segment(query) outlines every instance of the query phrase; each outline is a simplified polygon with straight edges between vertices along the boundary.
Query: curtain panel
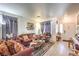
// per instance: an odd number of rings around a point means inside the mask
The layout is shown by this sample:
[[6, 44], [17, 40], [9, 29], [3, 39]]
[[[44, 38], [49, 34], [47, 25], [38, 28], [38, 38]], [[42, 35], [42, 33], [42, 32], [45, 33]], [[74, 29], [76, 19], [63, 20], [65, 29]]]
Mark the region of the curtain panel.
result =
[[42, 33], [51, 33], [51, 25], [50, 21], [44, 21], [46, 22], [41, 22], [41, 29]]
[[5, 15], [1, 15], [3, 16], [3, 22], [4, 20], [6, 24], [4, 25], [2, 25], [2, 39], [7, 39], [8, 38], [6, 34], [12, 34], [12, 36], [14, 39], [17, 35], [17, 18], [15, 17]]

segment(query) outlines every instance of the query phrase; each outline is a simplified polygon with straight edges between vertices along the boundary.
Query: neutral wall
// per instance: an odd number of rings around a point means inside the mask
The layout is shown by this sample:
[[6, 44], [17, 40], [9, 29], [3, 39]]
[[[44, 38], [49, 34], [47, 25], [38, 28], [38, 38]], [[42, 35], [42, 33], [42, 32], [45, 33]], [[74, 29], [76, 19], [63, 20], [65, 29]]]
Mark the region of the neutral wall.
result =
[[31, 33], [35, 33], [35, 29], [31, 30], [27, 30], [26, 26], [27, 28], [27, 22], [31, 22], [34, 23], [31, 21], [27, 21], [30, 20], [22, 17], [19, 17], [18, 20], [18, 35], [22, 34]]
[[65, 14], [65, 15], [61, 21], [61, 22], [63, 25], [64, 31], [64, 35], [63, 33], [64, 37], [63, 35], [64, 39], [68, 40], [70, 37], [74, 37], [74, 36], [76, 32], [76, 27], [77, 19], [77, 15], [75, 14]]
[[23, 34], [27, 33], [26, 32], [26, 19], [22, 17], [18, 17], [18, 35]]

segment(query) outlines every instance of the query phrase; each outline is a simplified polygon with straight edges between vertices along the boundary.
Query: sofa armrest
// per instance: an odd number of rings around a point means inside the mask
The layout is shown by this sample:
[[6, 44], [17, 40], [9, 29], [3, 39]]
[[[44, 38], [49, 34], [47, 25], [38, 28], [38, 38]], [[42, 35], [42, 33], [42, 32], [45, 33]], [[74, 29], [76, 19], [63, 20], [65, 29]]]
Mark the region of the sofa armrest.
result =
[[25, 48], [24, 50], [17, 53], [12, 56], [31, 56], [33, 51], [33, 48]]

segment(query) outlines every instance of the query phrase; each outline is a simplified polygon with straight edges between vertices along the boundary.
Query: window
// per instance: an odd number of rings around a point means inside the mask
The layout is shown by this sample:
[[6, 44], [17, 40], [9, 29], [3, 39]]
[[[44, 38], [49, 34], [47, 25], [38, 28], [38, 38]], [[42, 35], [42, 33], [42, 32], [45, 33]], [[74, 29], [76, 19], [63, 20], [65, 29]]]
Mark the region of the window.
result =
[[56, 33], [61, 32], [59, 33], [64, 33], [63, 24], [56, 24]]
[[63, 33], [64, 32], [63, 28], [63, 24], [60, 24], [60, 33]]
[[17, 35], [17, 19], [18, 18], [5, 15], [2, 15], [3, 19], [4, 22], [5, 20], [6, 24], [4, 25], [2, 25], [2, 38], [4, 39], [8, 38], [7, 33], [8, 35], [12, 34], [12, 36], [14, 39]]

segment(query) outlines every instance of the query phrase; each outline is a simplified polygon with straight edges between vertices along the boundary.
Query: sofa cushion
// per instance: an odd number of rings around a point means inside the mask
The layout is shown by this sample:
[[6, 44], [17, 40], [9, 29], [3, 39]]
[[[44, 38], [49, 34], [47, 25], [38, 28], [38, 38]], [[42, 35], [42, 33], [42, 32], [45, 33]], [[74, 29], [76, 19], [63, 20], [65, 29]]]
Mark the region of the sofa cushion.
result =
[[7, 40], [9, 41], [6, 41], [6, 44], [11, 55], [15, 54], [16, 52], [15, 47], [14, 49], [14, 44], [11, 40]]
[[25, 47], [21, 44], [17, 42], [14, 40], [9, 40], [7, 44], [9, 45], [9, 49], [14, 48], [12, 50], [14, 51], [9, 51], [13, 54], [12, 55], [19, 52], [20, 51], [22, 51]]
[[0, 44], [0, 55], [6, 56], [11, 54], [10, 53], [6, 45], [5, 46], [5, 42], [4, 42]]
[[26, 35], [24, 35], [23, 38], [24, 42], [25, 41], [29, 40], [28, 36]]
[[17, 42], [16, 41], [14, 46], [16, 51], [16, 53], [17, 53], [24, 50], [25, 47], [21, 44]]

